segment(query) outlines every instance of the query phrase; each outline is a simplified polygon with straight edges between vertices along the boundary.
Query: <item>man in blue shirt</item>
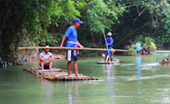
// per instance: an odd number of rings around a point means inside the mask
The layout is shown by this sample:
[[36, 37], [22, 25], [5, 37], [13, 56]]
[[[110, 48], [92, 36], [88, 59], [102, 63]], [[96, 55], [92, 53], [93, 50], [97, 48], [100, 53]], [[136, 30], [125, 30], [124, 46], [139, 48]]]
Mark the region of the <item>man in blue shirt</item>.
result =
[[[82, 21], [81, 22], [79, 18], [74, 18], [76, 19], [73, 19], [72, 23], [74, 24], [68, 28], [65, 34], [65, 35], [62, 40], [60, 47], [62, 47], [64, 43], [65, 40], [67, 39], [66, 47], [73, 48], [81, 47], [79, 48], [83, 49], [85, 48], [79, 43], [80, 42], [76, 39], [78, 39], [77, 32], [78, 27], [79, 29], [80, 24], [84, 23]], [[68, 62], [67, 66], [68, 72], [68, 76], [72, 75], [71, 74], [71, 64], [73, 60], [74, 63], [75, 75], [76, 77], [80, 76], [78, 74], [78, 69], [77, 58], [77, 54], [78, 54], [77, 50], [75, 50], [67, 49], [67, 60]]]
[[136, 49], [137, 55], [140, 55], [141, 45], [139, 40], [137, 44], [136, 42]]
[[[112, 48], [113, 41], [112, 34], [111, 32], [108, 32], [107, 36], [108, 36], [106, 40], [105, 39], [106, 44], [106, 48], [109, 49], [113, 49]], [[105, 52], [105, 62], [107, 62], [109, 58], [110, 62], [112, 58], [112, 51], [110, 50], [109, 51], [107, 50]]]

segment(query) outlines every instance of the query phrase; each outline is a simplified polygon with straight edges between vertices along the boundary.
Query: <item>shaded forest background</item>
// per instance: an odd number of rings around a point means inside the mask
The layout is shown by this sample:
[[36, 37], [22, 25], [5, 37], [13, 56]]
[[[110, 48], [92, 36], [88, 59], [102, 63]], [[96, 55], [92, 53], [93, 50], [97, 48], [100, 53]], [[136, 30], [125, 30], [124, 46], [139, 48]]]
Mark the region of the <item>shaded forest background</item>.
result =
[[114, 48], [126, 48], [138, 40], [144, 43], [149, 44], [148, 42], [154, 42], [157, 46], [157, 48], [164, 48], [168, 49], [170, 44], [170, 1], [166, 0], [1, 0], [0, 3], [1, 10], [0, 11], [0, 57], [4, 60], [15, 60], [17, 57], [18, 46], [43, 46], [47, 44], [51, 46], [59, 46], [62, 38], [68, 26], [70, 25], [73, 18], [79, 17], [84, 23], [78, 30], [80, 42], [86, 47], [104, 47], [102, 29], [106, 34], [109, 30], [113, 33], [114, 41]]

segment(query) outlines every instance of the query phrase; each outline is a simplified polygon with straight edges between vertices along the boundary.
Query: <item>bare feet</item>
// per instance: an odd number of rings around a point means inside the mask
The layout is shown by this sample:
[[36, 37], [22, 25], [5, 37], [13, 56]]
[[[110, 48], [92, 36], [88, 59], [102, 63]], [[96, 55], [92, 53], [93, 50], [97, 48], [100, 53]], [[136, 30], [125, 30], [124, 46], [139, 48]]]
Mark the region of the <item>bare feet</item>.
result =
[[74, 76], [78, 77], [77, 78], [81, 76], [79, 74]]
[[67, 77], [71, 77], [71, 75], [67, 75]]

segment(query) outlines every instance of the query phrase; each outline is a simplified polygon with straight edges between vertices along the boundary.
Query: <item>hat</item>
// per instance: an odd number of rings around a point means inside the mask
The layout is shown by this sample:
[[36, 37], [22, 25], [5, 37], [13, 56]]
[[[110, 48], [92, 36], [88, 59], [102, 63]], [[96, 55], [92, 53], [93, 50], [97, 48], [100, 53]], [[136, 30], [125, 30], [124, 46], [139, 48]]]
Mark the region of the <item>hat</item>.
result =
[[107, 33], [108, 36], [112, 36], [112, 33], [110, 32]]
[[45, 48], [49, 48], [49, 46], [45, 46]]
[[75, 18], [74, 20], [73, 18], [73, 22], [72, 20], [73, 24], [77, 22], [81, 23], [79, 24], [83, 24], [83, 23], [79, 18]]

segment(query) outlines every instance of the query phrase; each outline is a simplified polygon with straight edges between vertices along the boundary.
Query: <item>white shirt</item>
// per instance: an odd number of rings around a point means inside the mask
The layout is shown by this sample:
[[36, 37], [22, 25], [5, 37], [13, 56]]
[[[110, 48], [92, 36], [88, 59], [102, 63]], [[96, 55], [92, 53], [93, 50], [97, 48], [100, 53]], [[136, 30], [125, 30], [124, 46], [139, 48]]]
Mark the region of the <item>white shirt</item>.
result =
[[47, 61], [53, 56], [51, 52], [48, 52], [47, 55], [44, 51], [40, 53], [40, 57], [46, 60]]

